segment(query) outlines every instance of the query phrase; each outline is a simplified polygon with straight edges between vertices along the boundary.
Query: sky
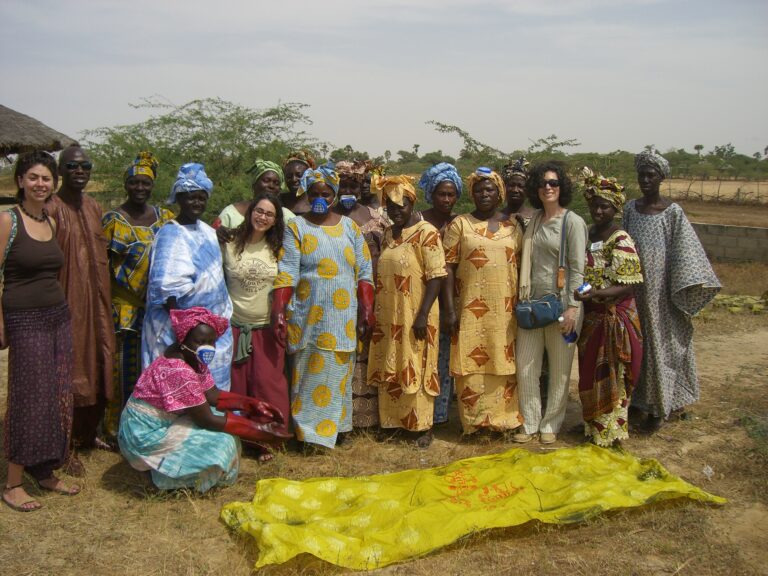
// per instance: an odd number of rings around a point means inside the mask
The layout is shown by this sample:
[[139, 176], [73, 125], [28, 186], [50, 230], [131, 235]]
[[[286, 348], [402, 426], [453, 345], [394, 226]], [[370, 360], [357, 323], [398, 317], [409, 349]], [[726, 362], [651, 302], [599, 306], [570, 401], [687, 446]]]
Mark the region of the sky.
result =
[[459, 126], [484, 143], [510, 153], [550, 134], [581, 141], [580, 152], [636, 151], [651, 143], [661, 150], [732, 143], [738, 152], [751, 155], [768, 147], [768, 1], [762, 0], [305, 0], [130, 1], [98, 0], [0, 0], [0, 103], [34, 117], [77, 139], [83, 130], [142, 121], [149, 111], [130, 107], [152, 96], [180, 105], [197, 98], [218, 97], [259, 110], [284, 102], [306, 103], [313, 123], [305, 129], [314, 137], [335, 147], [349, 146], [376, 155], [420, 145], [420, 153], [436, 150], [455, 156], [463, 144], [457, 136], [438, 133], [426, 122], [432, 120]]

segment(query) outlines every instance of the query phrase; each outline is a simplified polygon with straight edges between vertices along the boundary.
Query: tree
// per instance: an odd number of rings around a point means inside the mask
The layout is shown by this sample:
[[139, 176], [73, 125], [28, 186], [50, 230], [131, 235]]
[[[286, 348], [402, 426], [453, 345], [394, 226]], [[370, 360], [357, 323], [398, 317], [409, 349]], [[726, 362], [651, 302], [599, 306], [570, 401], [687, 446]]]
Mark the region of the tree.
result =
[[701, 144], [696, 144], [694, 147], [694, 151], [695, 149], [699, 158], [701, 157], [701, 153], [704, 148], [705, 147]]
[[540, 154], [550, 155], [557, 152], [561, 152], [563, 147], [564, 148], [580, 146], [582, 144], [576, 139], [569, 139], [561, 140], [554, 134], [537, 140], [530, 140], [531, 144], [528, 149], [528, 154]]
[[151, 150], [161, 163], [155, 187], [158, 195], [169, 190], [179, 167], [184, 163], [194, 161], [203, 163], [215, 186], [207, 214], [215, 213], [235, 199], [239, 200], [249, 195], [249, 181], [246, 171], [257, 157], [280, 162], [293, 148], [310, 147], [316, 143], [299, 126], [312, 124], [305, 112], [307, 105], [298, 103], [279, 104], [274, 107], [256, 110], [217, 98], [195, 100], [179, 106], [155, 97], [145, 99], [139, 104], [131, 107], [148, 109], [154, 113], [150, 118], [140, 123], [99, 128], [85, 132], [84, 144], [95, 163], [95, 175], [107, 190], [107, 197], [123, 197], [122, 174], [140, 150]]
[[413, 152], [414, 154], [417, 158], [418, 160], [418, 154], [420, 146], [419, 144], [414, 144], [413, 147]]
[[399, 150], [397, 153], [400, 158], [399, 161], [403, 163], [410, 162], [418, 162], [418, 157], [415, 153], [404, 150]]
[[388, 163], [390, 162], [392, 154], [390, 150], [385, 150], [384, 155], [385, 162]]

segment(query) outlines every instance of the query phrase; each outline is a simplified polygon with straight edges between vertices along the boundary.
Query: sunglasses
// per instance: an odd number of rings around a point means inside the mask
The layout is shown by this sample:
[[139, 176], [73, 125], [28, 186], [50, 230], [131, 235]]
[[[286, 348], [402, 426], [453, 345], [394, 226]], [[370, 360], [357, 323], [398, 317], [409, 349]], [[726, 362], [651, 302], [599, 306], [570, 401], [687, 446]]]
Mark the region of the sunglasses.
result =
[[86, 171], [90, 171], [93, 167], [92, 162], [88, 161], [67, 161], [64, 165], [67, 170], [74, 170], [79, 167]]
[[546, 188], [544, 187], [549, 186], [552, 188], [556, 188], [560, 186], [560, 181], [556, 179], [551, 179], [547, 180], [543, 180], [540, 185], [541, 188]]

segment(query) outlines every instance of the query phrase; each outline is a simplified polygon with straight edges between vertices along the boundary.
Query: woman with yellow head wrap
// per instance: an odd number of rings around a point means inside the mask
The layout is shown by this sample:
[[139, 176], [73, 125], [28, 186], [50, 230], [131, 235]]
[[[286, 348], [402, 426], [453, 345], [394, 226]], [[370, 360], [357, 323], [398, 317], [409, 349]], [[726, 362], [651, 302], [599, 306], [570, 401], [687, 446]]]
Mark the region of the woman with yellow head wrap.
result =
[[141, 371], [140, 358], [141, 338], [149, 270], [149, 256], [157, 231], [167, 222], [174, 218], [174, 214], [166, 208], [148, 204], [155, 184], [159, 163], [151, 152], [142, 151], [124, 173], [124, 184], [127, 200], [116, 209], [105, 213], [102, 220], [103, 229], [108, 245], [109, 266], [112, 278], [111, 287], [113, 316], [116, 339], [116, 352], [114, 360], [113, 397], [108, 403], [103, 426], [106, 441], [114, 445], [116, 441], [120, 414], [131, 393]]
[[439, 318], [436, 300], [445, 273], [445, 259], [439, 233], [435, 227], [419, 217], [414, 211], [416, 192], [411, 178], [406, 176], [374, 176], [371, 187], [380, 194], [392, 223], [384, 235], [376, 282], [376, 323], [371, 342], [368, 367], [368, 383], [378, 387], [380, 427], [391, 429], [404, 429], [420, 448], [431, 444], [435, 398], [441, 393], [437, 367]]
[[584, 293], [576, 291], [574, 297], [583, 303], [585, 316], [578, 344], [579, 363], [579, 388], [586, 436], [597, 445], [610, 446], [628, 438], [628, 409], [632, 392], [639, 376], [642, 357], [642, 337], [634, 296], [634, 287], [642, 283], [640, 261], [632, 239], [616, 220], [622, 211], [625, 198], [622, 186], [614, 179], [595, 174], [587, 167], [581, 169], [584, 182], [584, 195], [587, 200], [593, 224], [590, 228], [584, 279], [592, 288]]
[[442, 328], [453, 333], [450, 360], [451, 372], [455, 378], [460, 417], [465, 435], [481, 429], [503, 432], [517, 428], [522, 422], [518, 409], [515, 356], [514, 352], [517, 324], [514, 314], [518, 277], [518, 261], [522, 244], [522, 229], [516, 220], [503, 218], [497, 211], [505, 198], [505, 187], [501, 176], [489, 168], [480, 167], [468, 178], [468, 187], [476, 209], [471, 213], [457, 216], [449, 225], [444, 238], [447, 272], [447, 278], [441, 298], [444, 314], [441, 318]]

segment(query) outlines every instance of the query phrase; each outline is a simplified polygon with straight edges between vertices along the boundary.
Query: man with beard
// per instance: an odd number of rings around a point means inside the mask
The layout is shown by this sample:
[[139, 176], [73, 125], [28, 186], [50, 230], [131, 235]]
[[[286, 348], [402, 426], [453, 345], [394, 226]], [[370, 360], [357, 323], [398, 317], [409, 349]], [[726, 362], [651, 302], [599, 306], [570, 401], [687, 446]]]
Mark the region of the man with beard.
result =
[[[85, 152], [78, 146], [71, 146], [62, 152], [58, 161], [62, 185], [51, 201], [50, 212], [56, 223], [56, 238], [65, 256], [65, 263], [59, 274], [59, 280], [64, 290], [72, 318], [74, 360], [72, 370], [72, 387], [75, 405], [72, 433], [73, 448], [89, 449], [95, 447], [97, 429], [103, 415], [106, 400], [111, 394], [111, 383], [113, 364], [114, 336], [111, 314], [111, 300], [106, 238], [102, 234], [102, 210], [98, 203], [84, 191], [90, 179], [92, 164]], [[84, 470], [73, 449], [66, 469], [71, 475], [83, 476]]]

